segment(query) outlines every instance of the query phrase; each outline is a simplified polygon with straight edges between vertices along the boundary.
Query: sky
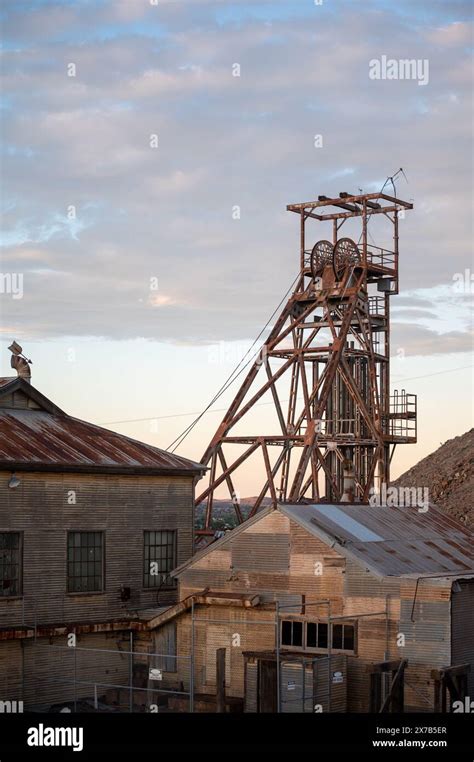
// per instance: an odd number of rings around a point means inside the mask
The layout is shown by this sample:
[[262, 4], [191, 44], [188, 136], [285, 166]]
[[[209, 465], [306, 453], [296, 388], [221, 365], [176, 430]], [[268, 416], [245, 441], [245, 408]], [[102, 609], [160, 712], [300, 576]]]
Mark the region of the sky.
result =
[[[375, 191], [402, 166], [406, 176], [397, 177], [396, 193], [415, 205], [400, 223], [400, 295], [392, 298], [392, 386], [418, 394], [419, 443], [397, 448], [391, 473], [395, 477], [443, 443], [473, 426], [472, 321], [473, 266], [472, 253], [472, 3], [463, 1], [409, 0], [239, 2], [188, 0], [1, 0], [2, 73], [1, 152], [0, 375], [12, 375], [8, 345], [16, 338], [32, 361], [33, 384], [67, 412], [165, 449], [208, 403], [244, 355], [294, 280], [299, 264], [298, 218], [285, 205], [341, 192]], [[199, 422], [177, 452], [199, 461], [235, 390], [234, 384]], [[420, 75], [413, 79], [370, 78], [371, 61], [417, 60]], [[256, 432], [269, 425], [269, 407], [261, 404], [251, 424]], [[253, 495], [261, 479], [257, 468], [246, 475], [240, 491]]]

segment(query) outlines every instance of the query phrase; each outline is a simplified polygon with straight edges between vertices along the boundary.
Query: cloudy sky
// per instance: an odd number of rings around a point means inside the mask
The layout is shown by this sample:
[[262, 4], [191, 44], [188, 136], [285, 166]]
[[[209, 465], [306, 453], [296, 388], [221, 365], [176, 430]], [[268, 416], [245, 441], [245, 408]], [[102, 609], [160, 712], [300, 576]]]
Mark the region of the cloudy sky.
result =
[[[400, 448], [394, 460], [394, 475], [472, 424], [472, 169], [472, 3], [459, 0], [346, 0], [254, 2], [183, 0], [2, 0], [2, 274], [22, 278], [21, 289], [1, 287], [0, 373], [10, 376], [8, 345], [14, 337], [33, 360], [33, 383], [69, 412], [165, 448], [208, 402], [267, 320], [293, 280], [298, 268], [298, 218], [285, 210], [286, 204], [340, 192], [375, 191], [401, 166], [407, 177], [397, 179], [397, 194], [415, 204], [400, 225], [401, 295], [393, 298], [393, 385], [419, 394], [419, 444]], [[371, 59], [417, 59], [428, 76], [424, 80], [370, 79]], [[178, 452], [199, 460], [234, 388], [230, 389], [200, 423]], [[258, 411], [255, 426], [265, 428], [265, 409]], [[253, 492], [256, 484], [251, 476], [242, 489]]]

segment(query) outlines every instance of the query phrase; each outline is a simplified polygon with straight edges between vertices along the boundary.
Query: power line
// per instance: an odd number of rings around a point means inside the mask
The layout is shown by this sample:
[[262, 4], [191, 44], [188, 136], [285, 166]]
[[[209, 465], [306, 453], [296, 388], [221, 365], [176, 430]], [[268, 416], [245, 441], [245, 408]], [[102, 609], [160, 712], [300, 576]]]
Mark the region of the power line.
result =
[[[151, 416], [142, 418], [118, 420], [116, 421], [101, 422], [96, 425], [112, 425], [143, 422], [153, 420], [163, 420], [172, 418], [185, 417], [196, 415], [202, 415], [205, 413], [193, 412], [188, 412], [184, 413], [178, 413], [159, 416]], [[395, 381], [410, 381], [453, 372], [469, 368], [474, 368], [474, 365], [468, 365], [455, 368], [414, 377], [399, 377], [392, 379]], [[272, 401], [268, 402], [256, 403], [254, 407], [272, 405]], [[215, 413], [220, 412], [226, 412], [228, 407], [223, 408], [218, 408], [211, 411]], [[288, 400], [282, 400], [282, 402], [288, 402]]]
[[281, 300], [254, 341], [249, 349], [244, 356], [239, 362], [226, 381], [220, 388], [211, 401], [197, 417], [166, 449], [174, 453], [179, 446], [186, 438], [199, 421], [214, 403], [230, 386], [241, 374], [243, 370], [254, 360], [253, 356], [238, 372], [239, 367], [255, 346], [284, 302], [287, 298], [300, 276], [298, 274]]
[[429, 374], [425, 374], [420, 376], [407, 378], [401, 377], [394, 377], [393, 381], [394, 380], [401, 381], [410, 381], [433, 376], [452, 372], [468, 368], [474, 368], [474, 365], [468, 365], [464, 366], [459, 366], [458, 368], [450, 369], [443, 371], [434, 372]]

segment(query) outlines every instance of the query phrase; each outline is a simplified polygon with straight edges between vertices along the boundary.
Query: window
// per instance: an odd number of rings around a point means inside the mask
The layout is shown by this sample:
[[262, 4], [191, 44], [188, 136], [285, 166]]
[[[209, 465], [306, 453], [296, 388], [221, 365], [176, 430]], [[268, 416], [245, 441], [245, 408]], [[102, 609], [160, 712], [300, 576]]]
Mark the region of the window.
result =
[[306, 626], [306, 646], [309, 648], [321, 648], [326, 649], [328, 646], [328, 627], [327, 623], [319, 622], [308, 622]]
[[162, 530], [164, 531], [145, 531], [144, 536], [144, 579], [143, 583], [145, 588], [166, 587], [170, 587], [175, 585], [175, 581], [169, 575], [176, 565], [176, 531]]
[[0, 535], [0, 597], [17, 596], [22, 595], [22, 534], [15, 532], [2, 532]]
[[354, 626], [349, 624], [333, 624], [332, 629], [332, 647], [335, 649], [354, 651]]
[[288, 620], [282, 622], [282, 645], [285, 645], [297, 647], [302, 647], [303, 643], [303, 623], [299, 621]]
[[[282, 620], [281, 627], [281, 645], [294, 648], [327, 650], [329, 647], [329, 628], [327, 622], [315, 622], [296, 620]], [[343, 623], [345, 624], [332, 624], [331, 629], [332, 633], [331, 648], [335, 650], [355, 651], [355, 628], [354, 624]]]
[[67, 590], [71, 593], [96, 592], [104, 590], [104, 537], [103, 532], [81, 532], [68, 532], [67, 560], [68, 564], [67, 575]]

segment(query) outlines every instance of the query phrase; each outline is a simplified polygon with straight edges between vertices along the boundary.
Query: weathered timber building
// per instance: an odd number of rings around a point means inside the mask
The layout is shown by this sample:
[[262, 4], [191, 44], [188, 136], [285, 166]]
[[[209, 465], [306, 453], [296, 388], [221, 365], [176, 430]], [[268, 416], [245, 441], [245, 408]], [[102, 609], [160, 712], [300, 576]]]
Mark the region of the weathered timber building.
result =
[[[175, 626], [178, 661], [177, 673], [165, 672], [163, 686], [190, 689], [196, 693], [205, 709], [209, 709], [218, 687], [216, 652], [225, 648], [222, 676], [228, 708], [237, 702], [247, 711], [378, 711], [392, 703], [392, 711], [429, 711], [446, 709], [446, 688], [473, 696], [474, 686], [474, 558], [472, 536], [465, 528], [433, 507], [422, 513], [415, 508], [379, 507], [351, 504], [299, 504], [268, 508], [198, 553], [173, 573], [178, 580], [180, 602], [150, 621], [157, 634]], [[193, 676], [185, 657], [192, 648], [194, 655]]]
[[93, 694], [96, 682], [102, 695], [108, 686], [128, 683], [131, 659], [122, 652], [133, 649], [134, 633], [146, 626], [146, 611], [167, 607], [177, 600], [176, 582], [169, 576], [172, 569], [187, 560], [193, 553], [194, 486], [204, 469], [201, 465], [67, 415], [21, 377], [0, 379], [0, 701], [24, 701], [25, 707], [45, 706]]

